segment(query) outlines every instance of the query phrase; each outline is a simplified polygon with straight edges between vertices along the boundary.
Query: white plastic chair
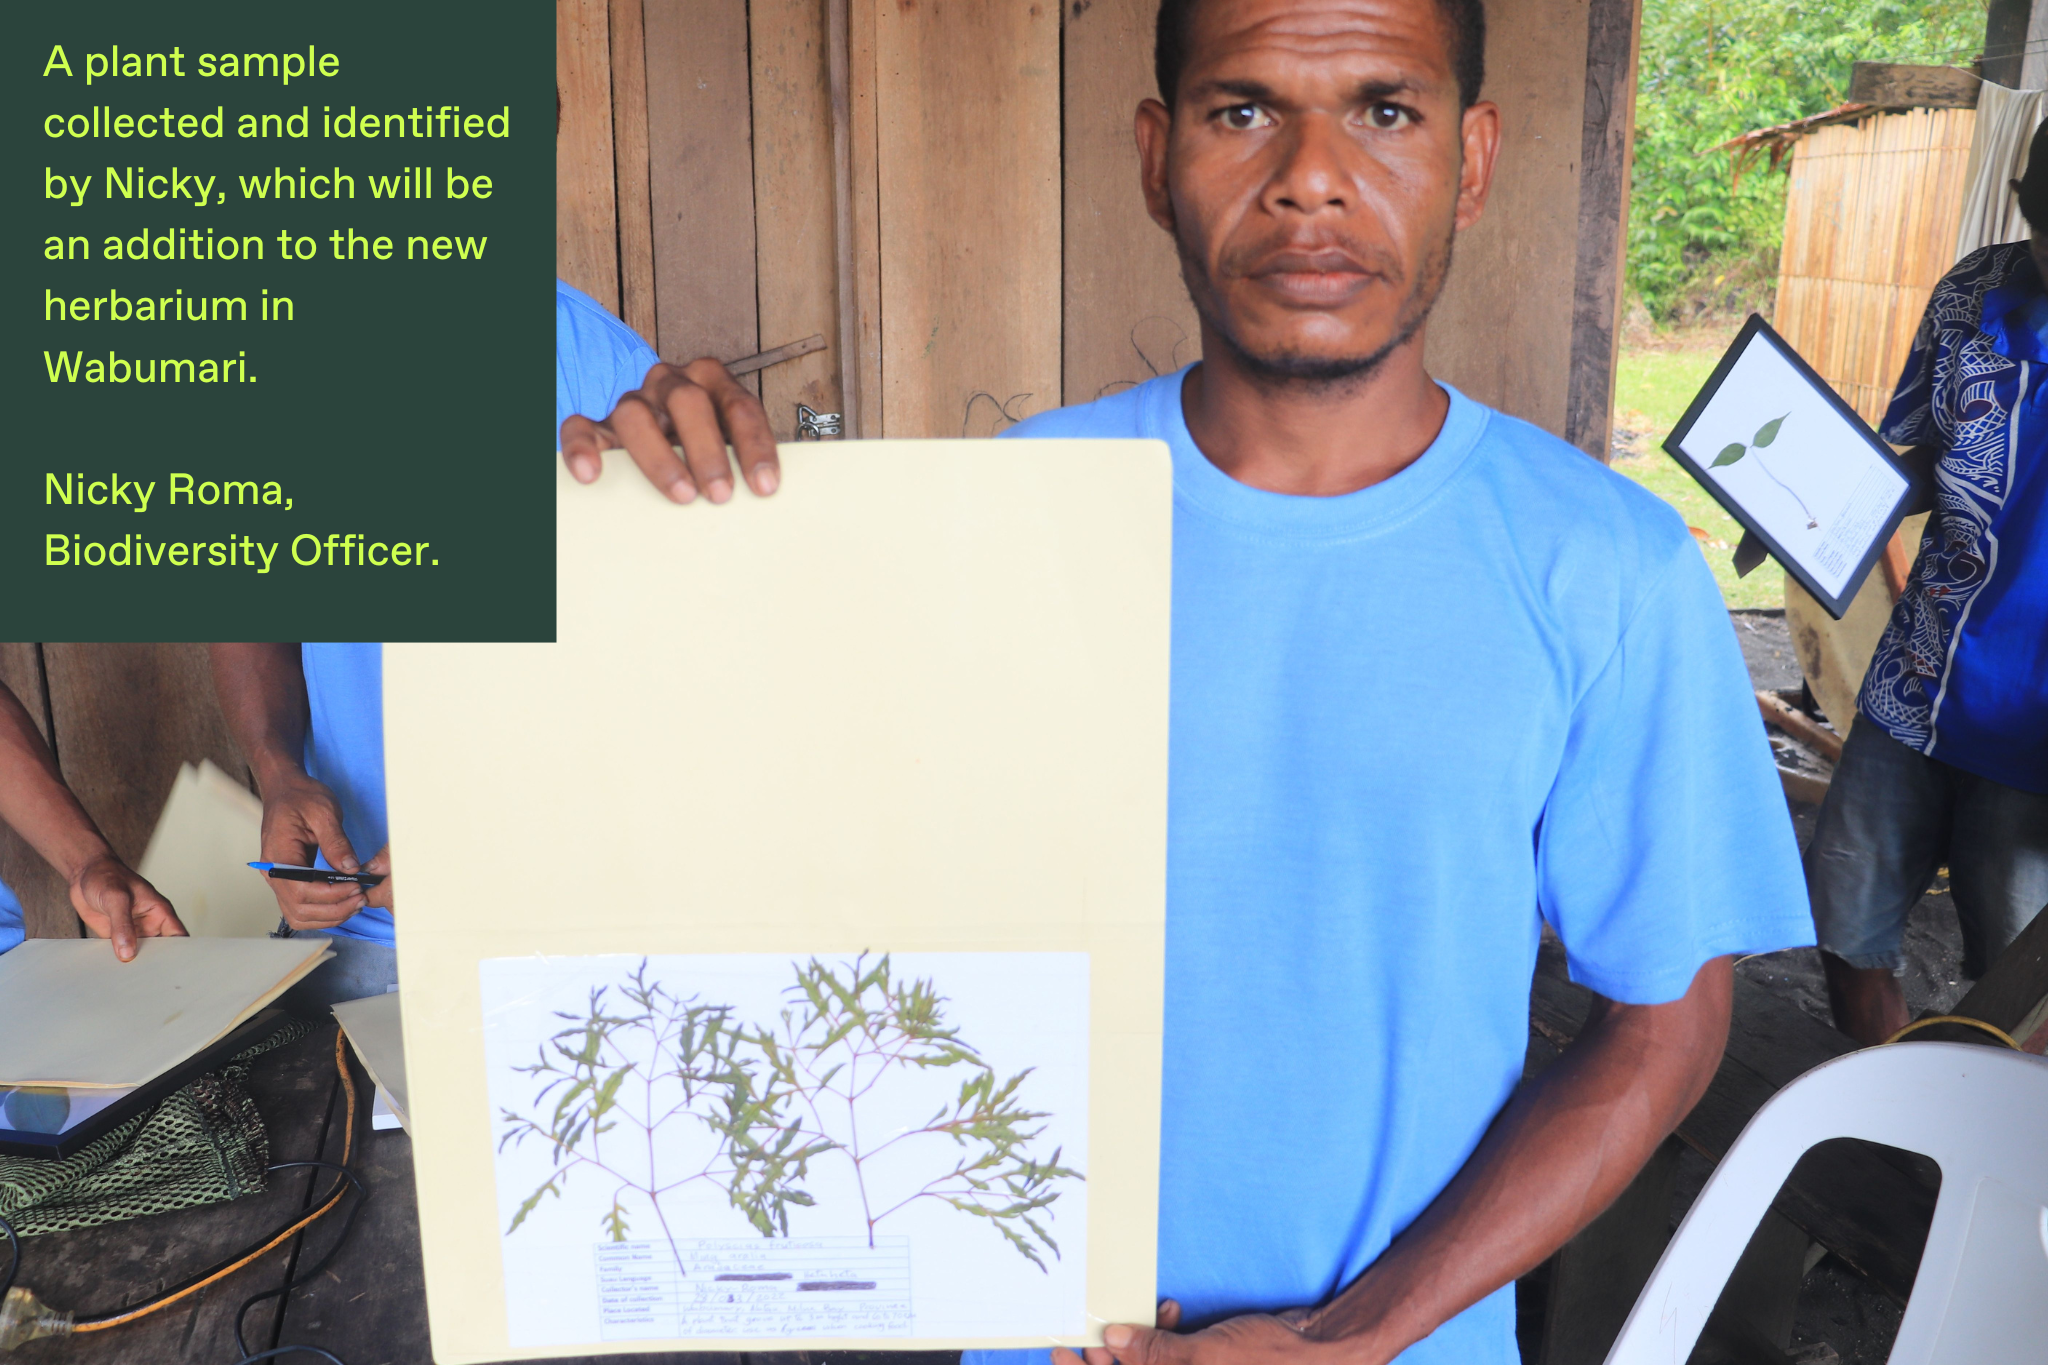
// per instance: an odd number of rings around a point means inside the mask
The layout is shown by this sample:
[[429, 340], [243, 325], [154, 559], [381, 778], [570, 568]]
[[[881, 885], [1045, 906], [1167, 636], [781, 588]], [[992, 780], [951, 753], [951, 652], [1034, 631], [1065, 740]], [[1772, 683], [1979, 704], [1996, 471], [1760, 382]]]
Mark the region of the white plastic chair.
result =
[[1913, 1290], [1889, 1359], [1890, 1365], [2008, 1365], [2048, 1361], [2048, 1060], [2007, 1050], [1953, 1043], [1906, 1042], [1849, 1054], [1798, 1077], [1760, 1108], [1714, 1172], [1668, 1246], [1606, 1359], [1608, 1365], [1684, 1365], [1731, 1272], [1768, 1206], [1801, 1156], [1818, 1142], [1846, 1136], [1926, 1154], [1942, 1168], [1939, 1196]]

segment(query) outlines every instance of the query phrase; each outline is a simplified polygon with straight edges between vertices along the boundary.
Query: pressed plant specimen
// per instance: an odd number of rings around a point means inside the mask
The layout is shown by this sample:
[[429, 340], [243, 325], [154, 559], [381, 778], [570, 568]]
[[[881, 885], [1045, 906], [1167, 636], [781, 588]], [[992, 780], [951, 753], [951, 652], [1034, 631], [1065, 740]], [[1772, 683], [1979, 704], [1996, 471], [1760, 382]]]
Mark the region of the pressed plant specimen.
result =
[[[1027, 1108], [1018, 1094], [1030, 1068], [999, 1081], [996, 1072], [944, 1017], [945, 1000], [928, 980], [903, 979], [893, 974], [890, 957], [861, 955], [832, 967], [814, 958], [800, 966], [778, 1025], [753, 1034], [775, 1094], [792, 1096], [790, 1124], [804, 1135], [799, 1151], [836, 1154], [851, 1166], [870, 1247], [882, 1222], [921, 1200], [937, 1201], [990, 1224], [1016, 1251], [1045, 1271], [1041, 1249], [1059, 1253], [1045, 1225], [1044, 1213], [1059, 1197], [1059, 1182], [1083, 1178], [1061, 1162], [1060, 1148], [1041, 1162], [1030, 1153], [1050, 1114]], [[862, 1124], [880, 1093], [917, 1075], [936, 1071], [960, 1075], [958, 1091], [923, 1122], [883, 1132]]]
[[555, 1013], [570, 1024], [543, 1044], [534, 1063], [513, 1068], [542, 1082], [529, 1115], [503, 1109], [500, 1150], [536, 1137], [550, 1145], [553, 1170], [520, 1206], [506, 1233], [515, 1231], [547, 1194], [560, 1198], [566, 1181], [580, 1170], [612, 1182], [611, 1203], [601, 1222], [613, 1241], [627, 1240], [630, 1205], [644, 1205], [660, 1226], [681, 1274], [685, 1268], [662, 1201], [697, 1183], [715, 1183], [763, 1236], [787, 1234], [788, 1208], [814, 1202], [801, 1186], [808, 1160], [829, 1144], [808, 1137], [778, 1117], [792, 1097], [786, 1088], [756, 1078], [763, 1068], [729, 1007], [676, 996], [649, 976], [645, 958], [609, 1001], [609, 987], [592, 989], [585, 1014]]
[[1818, 523], [1800, 495], [1780, 478], [1770, 467], [1760, 452], [1774, 442], [1788, 413], [1765, 423], [1755, 434], [1751, 443], [1731, 443], [1724, 447], [1712, 463], [1710, 469], [1733, 464], [1754, 452], [1756, 465], [1775, 483], [1798, 503], [1807, 520], [1807, 529], [1817, 528]]

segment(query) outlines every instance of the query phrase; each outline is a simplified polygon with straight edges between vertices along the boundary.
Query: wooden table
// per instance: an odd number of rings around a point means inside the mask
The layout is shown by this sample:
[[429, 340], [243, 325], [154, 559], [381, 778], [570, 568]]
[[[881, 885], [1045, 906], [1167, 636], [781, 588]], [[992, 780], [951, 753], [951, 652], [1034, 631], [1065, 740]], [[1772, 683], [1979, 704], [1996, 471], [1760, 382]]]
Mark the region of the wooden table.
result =
[[[250, 1310], [243, 1329], [251, 1352], [283, 1345], [318, 1345], [350, 1365], [427, 1365], [431, 1362], [409, 1138], [401, 1131], [376, 1132], [369, 1127], [370, 1082], [350, 1053], [359, 1096], [353, 1169], [369, 1197], [335, 1261], [281, 1306], [274, 1298]], [[266, 1193], [225, 1204], [25, 1240], [21, 1280], [49, 1305], [95, 1316], [144, 1300], [246, 1248], [308, 1208], [334, 1181], [330, 1171], [279, 1172]], [[259, 1261], [203, 1291], [135, 1323], [97, 1333], [30, 1342], [7, 1358], [10, 1365], [236, 1365], [233, 1314], [248, 1297], [280, 1286], [326, 1253], [347, 1214], [346, 1205]], [[341, 1159], [345, 1103], [333, 1062], [335, 1029], [331, 1025], [258, 1060], [248, 1084], [269, 1129], [272, 1162]], [[948, 1365], [958, 1353], [841, 1353], [736, 1354], [664, 1353], [563, 1358], [564, 1365], [673, 1362], [694, 1365]], [[301, 1353], [279, 1358], [288, 1365], [319, 1360]]]

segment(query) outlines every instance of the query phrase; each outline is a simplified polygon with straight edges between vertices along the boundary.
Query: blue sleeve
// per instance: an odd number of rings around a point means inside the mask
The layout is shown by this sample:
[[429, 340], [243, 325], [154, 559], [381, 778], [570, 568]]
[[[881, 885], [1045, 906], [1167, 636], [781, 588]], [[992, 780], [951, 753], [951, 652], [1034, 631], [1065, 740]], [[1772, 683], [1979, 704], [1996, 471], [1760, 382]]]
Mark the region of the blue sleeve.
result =
[[619, 397], [636, 387], [660, 358], [642, 338], [584, 293], [557, 280], [557, 359], [556, 431], [569, 416], [577, 413], [600, 420], [611, 412]]
[[1700, 966], [1715, 956], [1811, 945], [1814, 937], [1796, 838], [1745, 665], [1710, 570], [1690, 542], [1672, 545], [1608, 659], [1575, 706], [1562, 761], [1538, 830], [1537, 871], [1542, 913], [1566, 945], [1573, 979], [1623, 1004], [1663, 1003], [1683, 995]]
[[25, 939], [25, 915], [19, 899], [4, 882], [0, 882], [0, 953], [4, 953], [19, 945]]
[[1935, 302], [1931, 301], [1922, 320], [1892, 399], [1879, 425], [1881, 438], [1901, 446], [1918, 444], [1938, 437], [1931, 420], [1934, 362], [1938, 341]]

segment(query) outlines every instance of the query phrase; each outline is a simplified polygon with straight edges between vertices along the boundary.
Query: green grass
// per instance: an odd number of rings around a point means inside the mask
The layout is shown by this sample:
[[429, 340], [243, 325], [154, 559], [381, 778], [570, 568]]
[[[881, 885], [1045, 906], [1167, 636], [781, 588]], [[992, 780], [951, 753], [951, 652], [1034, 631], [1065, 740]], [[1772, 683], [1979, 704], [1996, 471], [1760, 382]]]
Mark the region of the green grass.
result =
[[1668, 502], [1691, 526], [1707, 533], [1702, 548], [1730, 609], [1783, 606], [1783, 572], [1768, 562], [1743, 579], [1737, 579], [1730, 560], [1742, 529], [1660, 446], [1711, 373], [1722, 349], [1717, 345], [1711, 349], [1625, 350], [1620, 355], [1616, 388], [1615, 417], [1617, 435], [1630, 431], [1632, 456], [1616, 459], [1613, 467]]

